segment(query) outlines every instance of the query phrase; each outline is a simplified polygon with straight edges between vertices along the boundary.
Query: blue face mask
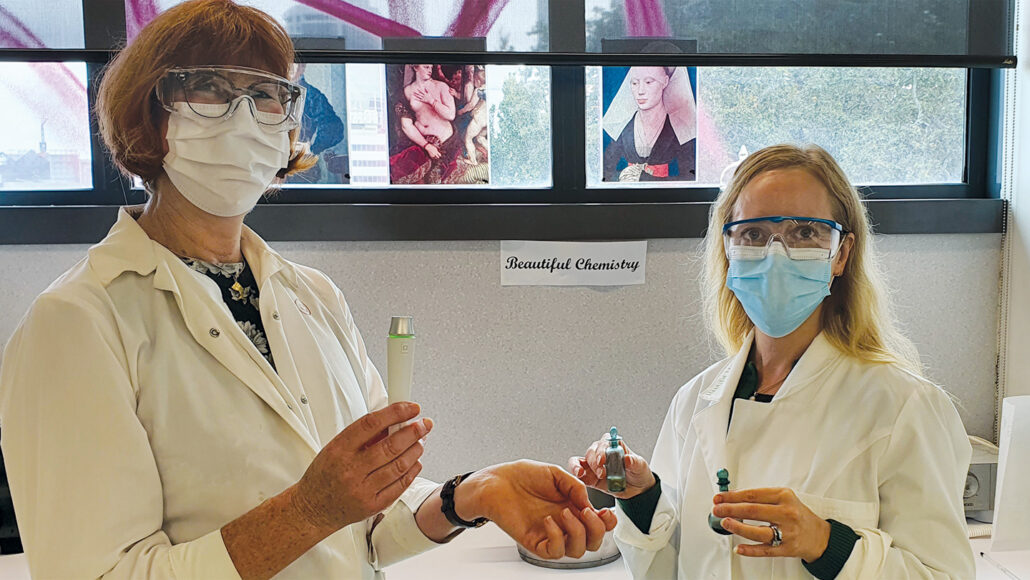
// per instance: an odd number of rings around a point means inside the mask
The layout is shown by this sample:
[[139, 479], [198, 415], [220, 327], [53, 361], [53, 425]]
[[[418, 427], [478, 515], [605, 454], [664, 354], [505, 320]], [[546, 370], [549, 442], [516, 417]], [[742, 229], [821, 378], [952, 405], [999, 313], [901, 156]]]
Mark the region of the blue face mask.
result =
[[762, 333], [775, 338], [786, 336], [798, 328], [830, 293], [829, 284], [832, 278], [831, 260], [794, 260], [788, 257], [775, 241], [765, 258], [758, 260], [730, 259], [726, 284], [740, 302], [751, 320]]

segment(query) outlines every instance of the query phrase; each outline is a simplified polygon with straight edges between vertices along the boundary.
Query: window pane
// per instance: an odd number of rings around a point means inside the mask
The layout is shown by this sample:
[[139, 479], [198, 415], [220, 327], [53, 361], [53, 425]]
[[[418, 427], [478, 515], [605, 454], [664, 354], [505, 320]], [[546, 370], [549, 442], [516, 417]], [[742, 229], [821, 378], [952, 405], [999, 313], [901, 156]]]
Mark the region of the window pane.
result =
[[551, 89], [550, 78], [550, 68], [543, 66], [488, 66], [488, 102], [495, 103], [490, 106], [491, 125], [490, 150], [492, 155], [491, 175], [492, 185], [499, 187], [524, 188], [541, 188], [550, 187], [552, 183]]
[[307, 89], [299, 139], [308, 144], [311, 152], [319, 157], [316, 165], [303, 173], [289, 177], [288, 183], [307, 185], [337, 185], [350, 183], [350, 167], [346, 134], [347, 109], [346, 90], [346, 64], [299, 64], [297, 71], [299, 83]]
[[1011, 36], [1012, 0], [599, 0], [586, 0], [587, 49], [594, 52], [602, 50], [602, 39], [641, 37], [669, 37], [696, 41], [700, 53], [906, 54], [949, 55], [1014, 55]]
[[[485, 37], [487, 49], [491, 51], [546, 51], [548, 46], [548, 13], [546, 0], [482, 0], [473, 3], [460, 0], [351, 0], [347, 3], [322, 2], [326, 10], [317, 9], [295, 0], [244, 0], [240, 3], [256, 7], [272, 15], [285, 25], [290, 35], [296, 38], [345, 39], [345, 49], [382, 49], [382, 37], [414, 36]], [[182, 2], [174, 0], [125, 0], [128, 34], [131, 38], [160, 11]], [[319, 43], [318, 48], [331, 46]]]
[[389, 159], [387, 129], [387, 117], [385, 67], [380, 64], [347, 64], [348, 129], [350, 164], [350, 184], [357, 186], [383, 187], [389, 185]]
[[0, 48], [38, 49], [43, 48], [84, 48], [84, 40], [82, 0], [1, 0], [0, 5]]
[[4, 112], [4, 130], [0, 132], [0, 190], [32, 190], [87, 189], [92, 187], [90, 134], [86, 87], [86, 68], [84, 63], [22, 63], [0, 62], [0, 107]]
[[[856, 184], [961, 183], [963, 178], [965, 150], [966, 71], [961, 69], [815, 68], [740, 68], [723, 67], [697, 69], [698, 118], [697, 186], [717, 186], [726, 167], [737, 160], [742, 148], [748, 151], [779, 143], [815, 143], [829, 150]], [[598, 67], [588, 67], [586, 76], [587, 112], [587, 163], [588, 187], [602, 187], [602, 130], [601, 126], [602, 70]], [[637, 185], [662, 186], [652, 182]]]

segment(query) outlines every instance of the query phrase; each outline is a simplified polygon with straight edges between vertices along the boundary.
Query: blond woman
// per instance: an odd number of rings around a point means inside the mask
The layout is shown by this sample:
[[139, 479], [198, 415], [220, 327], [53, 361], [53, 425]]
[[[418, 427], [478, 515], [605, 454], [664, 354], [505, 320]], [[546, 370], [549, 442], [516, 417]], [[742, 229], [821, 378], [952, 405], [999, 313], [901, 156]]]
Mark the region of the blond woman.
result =
[[[922, 377], [914, 347], [893, 329], [884, 286], [873, 256], [868, 220], [858, 195], [832, 157], [821, 148], [780, 145], [761, 150], [746, 159], [713, 206], [706, 242], [705, 295], [709, 326], [729, 356], [690, 380], [674, 397], [650, 462], [626, 449], [626, 490], [619, 494], [616, 539], [634, 579], [715, 578], [973, 578], [974, 566], [966, 535], [961, 497], [971, 451], [958, 414], [946, 392]], [[574, 474], [589, 485], [606, 490], [603, 439], [569, 462]], [[717, 471], [728, 471], [729, 491], [719, 492]]]

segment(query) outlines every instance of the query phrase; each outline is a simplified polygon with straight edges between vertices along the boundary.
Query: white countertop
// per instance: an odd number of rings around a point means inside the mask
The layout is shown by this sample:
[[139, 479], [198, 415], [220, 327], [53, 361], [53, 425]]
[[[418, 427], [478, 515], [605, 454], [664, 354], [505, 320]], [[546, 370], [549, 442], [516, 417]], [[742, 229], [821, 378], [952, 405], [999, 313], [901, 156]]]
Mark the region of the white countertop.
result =
[[595, 568], [568, 570], [549, 569], [529, 564], [523, 561], [517, 552], [516, 543], [495, 525], [491, 523], [479, 529], [465, 531], [448, 544], [396, 564], [385, 569], [388, 580], [463, 580], [467, 579], [514, 580], [526, 580], [534, 578], [546, 578], [567, 577], [579, 580], [626, 580], [629, 576], [621, 559]]
[[[438, 578], [450, 580], [474, 579], [507, 580], [525, 580], [535, 578], [571, 577], [580, 580], [626, 580], [628, 576], [621, 559], [602, 566], [583, 570], [554, 570], [531, 565], [522, 561], [518, 554], [515, 542], [492, 523], [479, 529], [467, 531], [461, 534], [448, 544], [396, 564], [385, 569], [388, 580], [434, 580]], [[29, 580], [30, 576], [24, 554], [0, 556], [0, 580]]]
[[27, 562], [23, 553], [22, 554], [8, 555], [0, 556], [0, 579], [5, 580], [26, 580], [30, 579]]
[[[486, 578], [493, 580], [527, 580], [537, 578], [573, 577], [579, 580], [624, 580], [629, 578], [621, 559], [600, 567], [582, 570], [553, 570], [530, 565], [520, 559], [513, 541], [492, 523], [480, 529], [463, 533], [449, 544], [391, 566], [387, 570], [388, 580], [479, 580]], [[1030, 580], [1030, 551], [989, 553], [990, 537], [970, 540], [976, 563], [977, 580]], [[0, 580], [29, 580], [29, 574], [24, 554], [0, 556]], [[998, 563], [1010, 572], [1012, 577], [980, 556], [981, 551], [985, 552]]]
[[[991, 537], [970, 539], [976, 565], [977, 580], [1030, 580], [1030, 550], [1003, 552], [990, 552]], [[990, 560], [980, 556], [982, 551]]]

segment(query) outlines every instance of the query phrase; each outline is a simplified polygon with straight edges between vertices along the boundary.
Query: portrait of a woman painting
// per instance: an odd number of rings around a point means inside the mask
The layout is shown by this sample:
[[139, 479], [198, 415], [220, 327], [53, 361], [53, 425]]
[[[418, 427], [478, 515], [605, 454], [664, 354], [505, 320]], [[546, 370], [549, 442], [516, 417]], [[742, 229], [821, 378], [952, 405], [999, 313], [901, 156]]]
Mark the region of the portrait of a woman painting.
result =
[[604, 110], [602, 121], [603, 133], [603, 182], [646, 182], [650, 181], [689, 182], [696, 180], [696, 143], [697, 127], [695, 98], [696, 69], [685, 67], [640, 66], [636, 67], [606, 67], [603, 72], [602, 83]]

